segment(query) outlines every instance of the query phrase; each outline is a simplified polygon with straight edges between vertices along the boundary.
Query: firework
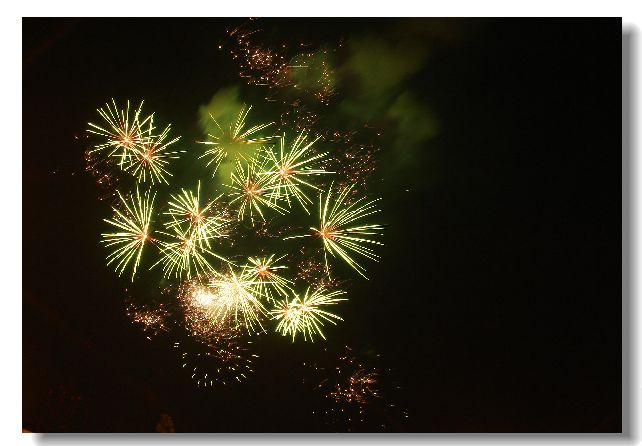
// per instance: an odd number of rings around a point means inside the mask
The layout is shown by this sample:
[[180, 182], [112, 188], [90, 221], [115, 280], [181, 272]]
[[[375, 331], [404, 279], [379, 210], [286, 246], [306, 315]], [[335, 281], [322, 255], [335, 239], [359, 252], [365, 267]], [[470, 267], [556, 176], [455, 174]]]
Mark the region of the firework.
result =
[[232, 381], [240, 381], [247, 379], [247, 375], [252, 372], [252, 360], [258, 356], [249, 352], [252, 342], [239, 328], [228, 325], [211, 325], [206, 334], [200, 332], [198, 337], [192, 337], [173, 344], [180, 354], [182, 368], [188, 371], [191, 377], [196, 383], [198, 387], [210, 387], [218, 383], [225, 385]]
[[152, 267], [162, 263], [164, 273], [167, 278], [174, 277], [180, 278], [184, 275], [188, 278], [195, 274], [206, 274], [214, 270], [207, 258], [206, 254], [213, 256], [227, 263], [225, 258], [213, 252], [207, 248], [207, 244], [203, 236], [193, 231], [191, 226], [183, 225], [175, 219], [167, 225], [172, 232], [159, 231], [159, 233], [171, 237], [171, 241], [159, 240], [159, 244], [161, 248], [161, 258]]
[[335, 201], [332, 200], [332, 185], [326, 194], [325, 203], [321, 193], [319, 201], [320, 227], [311, 229], [313, 234], [286, 237], [286, 239], [317, 236], [323, 241], [326, 269], [328, 268], [327, 253], [329, 253], [334, 257], [338, 256], [365, 278], [365, 269], [350, 256], [349, 250], [374, 261], [378, 261], [379, 257], [367, 244], [384, 245], [382, 243], [363, 236], [379, 235], [384, 228], [380, 225], [359, 225], [353, 226], [354, 222], [375, 213], [380, 212], [374, 205], [379, 199], [368, 201], [363, 197], [349, 204], [346, 199], [354, 186], [342, 189]]
[[313, 201], [303, 192], [302, 188], [307, 187], [319, 190], [318, 187], [303, 179], [308, 176], [331, 173], [321, 169], [311, 167], [328, 153], [311, 154], [310, 150], [314, 143], [319, 140], [319, 136], [306, 144], [307, 136], [304, 132], [301, 132], [290, 147], [286, 150], [285, 134], [280, 139], [280, 151], [278, 155], [271, 150], [267, 150], [267, 155], [270, 161], [270, 168], [261, 174], [270, 176], [273, 184], [278, 185], [273, 196], [273, 201], [283, 197], [291, 207], [291, 197], [296, 198], [308, 214], [307, 205]]
[[106, 138], [105, 142], [95, 145], [92, 151], [104, 153], [106, 157], [115, 157], [119, 159], [119, 166], [122, 168], [130, 162], [135, 157], [136, 145], [142, 143], [144, 139], [142, 128], [151, 118], [151, 115], [143, 120], [141, 116], [143, 101], [130, 117], [130, 103], [128, 99], [125, 110], [120, 110], [113, 98], [111, 104], [107, 103], [105, 107], [97, 110], [99, 114], [105, 122], [104, 127], [91, 123], [89, 124], [88, 132]]
[[325, 286], [320, 286], [315, 291], [310, 294], [310, 288], [308, 288], [302, 297], [294, 293], [291, 300], [286, 299], [277, 303], [275, 308], [271, 311], [274, 318], [279, 321], [276, 330], [285, 336], [291, 335], [293, 342], [297, 333], [302, 333], [305, 341], [309, 338], [312, 342], [316, 333], [324, 339], [326, 339], [321, 329], [325, 320], [333, 324], [336, 324], [335, 320], [343, 320], [342, 318], [332, 313], [321, 309], [321, 307], [335, 304], [346, 299], [336, 297], [345, 294], [343, 291], [338, 291], [326, 292]]
[[274, 123], [260, 124], [245, 129], [246, 119], [251, 107], [243, 106], [240, 111], [235, 121], [229, 127], [229, 129], [225, 129], [210, 115], [218, 130], [217, 134], [207, 134], [213, 141], [204, 141], [199, 143], [212, 146], [201, 155], [200, 158], [209, 158], [207, 166], [214, 165], [214, 174], [221, 163], [229, 158], [233, 161], [247, 158], [244, 154], [248, 148], [254, 147], [258, 147], [271, 141], [273, 137], [266, 137], [252, 136], [257, 133], [273, 124]]
[[146, 243], [152, 240], [149, 230], [155, 194], [151, 196], [148, 190], [142, 197], [137, 187], [135, 196], [130, 196], [127, 200], [118, 192], [119, 199], [123, 207], [119, 209], [113, 206], [114, 215], [111, 220], [103, 220], [119, 229], [119, 232], [102, 234], [104, 244], [113, 250], [107, 257], [108, 265], [116, 262], [115, 268], [120, 276], [133, 259], [133, 266], [131, 280], [133, 280], [140, 262], [143, 249]]
[[200, 202], [200, 180], [198, 184], [196, 195], [190, 190], [181, 189], [181, 194], [172, 195], [169, 204], [169, 210], [164, 214], [172, 216], [173, 220], [165, 225], [170, 228], [174, 226], [188, 226], [188, 231], [191, 239], [194, 239], [210, 248], [210, 240], [214, 238], [226, 237], [225, 229], [229, 222], [225, 215], [214, 213], [214, 205], [220, 196], [208, 202], [201, 207]]
[[239, 203], [237, 215], [238, 220], [241, 221], [249, 216], [252, 226], [254, 226], [254, 215], [258, 214], [263, 221], [265, 218], [263, 208], [267, 208], [272, 209], [282, 214], [287, 211], [276, 203], [273, 197], [279, 185], [274, 185], [270, 176], [261, 174], [264, 170], [264, 162], [260, 163], [254, 159], [245, 164], [245, 168], [240, 161], [237, 161], [235, 170], [232, 174], [229, 194], [232, 198], [230, 204], [237, 202]]
[[[126, 309], [126, 314], [133, 324], [140, 326], [144, 332], [151, 332], [150, 335], [157, 335], [159, 332], [168, 330], [165, 323], [170, 313], [165, 309], [163, 304], [159, 304], [157, 308], [151, 308], [147, 305], [138, 306], [133, 302], [128, 302]], [[150, 339], [149, 335], [146, 339]]]
[[148, 118], [146, 129], [140, 135], [137, 141], [132, 144], [130, 150], [134, 155], [129, 157], [130, 162], [122, 168], [131, 173], [140, 183], [149, 180], [154, 184], [156, 182], [169, 184], [166, 176], [172, 176], [166, 167], [169, 163], [168, 159], [175, 159], [179, 158], [178, 154], [186, 151], [168, 151], [169, 146], [178, 141], [181, 137], [179, 136], [167, 141], [172, 125], [168, 125], [159, 135], [154, 135], [153, 115]]
[[242, 273], [238, 274], [230, 267], [229, 272], [224, 274], [216, 272], [212, 274], [207, 282], [207, 294], [201, 296], [201, 301], [207, 306], [209, 319], [216, 324], [232, 324], [236, 327], [243, 327], [249, 332], [255, 332], [264, 331], [260, 318], [268, 313], [258, 298], [263, 297], [258, 293], [257, 281], [245, 277]]
[[265, 297], [269, 300], [274, 300], [273, 296], [273, 292], [281, 296], [287, 296], [292, 281], [278, 274], [278, 270], [287, 269], [287, 266], [278, 264], [279, 261], [286, 257], [285, 255], [277, 258], [273, 254], [269, 256], [257, 257], [252, 257], [248, 258], [248, 262], [243, 268], [243, 276], [248, 278], [256, 282], [256, 289], [258, 294]]
[[372, 398], [379, 397], [378, 390], [376, 386], [378, 375], [375, 370], [367, 370], [360, 365], [348, 378], [346, 383], [337, 383], [333, 391], [328, 394], [338, 403], [355, 403], [360, 405], [369, 403]]

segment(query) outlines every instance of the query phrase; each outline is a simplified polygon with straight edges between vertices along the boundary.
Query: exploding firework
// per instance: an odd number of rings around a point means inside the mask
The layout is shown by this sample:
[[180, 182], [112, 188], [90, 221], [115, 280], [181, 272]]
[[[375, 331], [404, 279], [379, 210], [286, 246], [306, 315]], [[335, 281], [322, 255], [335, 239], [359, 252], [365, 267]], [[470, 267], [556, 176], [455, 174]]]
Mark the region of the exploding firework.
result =
[[327, 253], [329, 253], [334, 257], [338, 256], [365, 278], [365, 269], [350, 256], [349, 251], [359, 254], [369, 259], [377, 261], [379, 257], [367, 244], [384, 245], [382, 243], [363, 236], [379, 235], [384, 228], [380, 224], [352, 226], [354, 222], [375, 213], [380, 212], [374, 205], [379, 199], [368, 201], [363, 197], [349, 204], [346, 199], [354, 186], [342, 189], [335, 201], [332, 200], [332, 185], [326, 194], [325, 203], [321, 193], [319, 201], [320, 227], [311, 229], [313, 234], [285, 237], [287, 239], [318, 236], [323, 242], [325, 257], [326, 269], [328, 264]]
[[210, 320], [216, 324], [231, 324], [235, 327], [243, 327], [249, 332], [264, 332], [261, 320], [268, 313], [260, 300], [261, 296], [258, 292], [257, 281], [245, 277], [242, 273], [238, 274], [230, 267], [228, 273], [223, 274], [215, 272], [210, 276], [207, 282], [207, 294], [200, 297], [207, 307]]
[[248, 262], [243, 268], [243, 276], [248, 278], [256, 282], [255, 287], [259, 295], [264, 296], [269, 300], [274, 301], [273, 294], [287, 297], [292, 281], [278, 274], [279, 270], [287, 269], [287, 266], [278, 264], [278, 262], [285, 258], [285, 255], [277, 258], [273, 254], [269, 256], [257, 257], [252, 257], [248, 258]]
[[244, 165], [239, 161], [237, 161], [235, 170], [232, 174], [229, 194], [232, 198], [229, 204], [238, 203], [237, 219], [241, 221], [249, 217], [253, 227], [254, 225], [254, 217], [256, 213], [265, 221], [264, 208], [272, 209], [282, 214], [287, 211], [276, 203], [273, 197], [279, 186], [272, 183], [272, 178], [268, 175], [263, 175], [264, 169], [264, 162], [259, 164], [259, 161], [252, 159]]
[[278, 302], [272, 312], [274, 319], [279, 321], [276, 330], [285, 336], [291, 335], [293, 342], [297, 333], [301, 333], [306, 341], [309, 338], [312, 342], [316, 333], [324, 339], [326, 339], [321, 329], [325, 321], [336, 324], [335, 320], [343, 320], [342, 318], [321, 308], [326, 306], [335, 304], [346, 299], [336, 297], [346, 293], [342, 291], [338, 291], [326, 292], [325, 286], [321, 286], [310, 294], [310, 288], [308, 288], [302, 297], [293, 292], [293, 298], [290, 300], [286, 299]]
[[153, 183], [164, 183], [169, 184], [167, 177], [173, 175], [166, 169], [169, 163], [168, 159], [175, 159], [179, 158], [178, 154], [186, 151], [169, 151], [168, 148], [180, 139], [180, 135], [168, 141], [171, 128], [169, 124], [159, 135], [154, 135], [153, 115], [148, 118], [147, 123], [136, 142], [131, 145], [130, 151], [134, 155], [129, 157], [130, 162], [122, 167], [129, 172], [140, 182], [150, 181]]
[[210, 115], [218, 130], [217, 134], [207, 134], [213, 140], [199, 143], [211, 146], [199, 158], [209, 158], [207, 166], [214, 165], [214, 174], [222, 162], [227, 160], [235, 162], [241, 159], [245, 159], [253, 157], [256, 154], [252, 152], [247, 153], [247, 148], [257, 148], [264, 144], [271, 142], [273, 136], [267, 137], [252, 136], [272, 125], [274, 123], [260, 124], [245, 129], [247, 116], [252, 107], [243, 106], [240, 111], [235, 121], [229, 127], [225, 129]]
[[267, 155], [270, 161], [269, 169], [261, 174], [271, 176], [272, 183], [278, 187], [272, 195], [274, 201], [283, 197], [291, 207], [291, 196], [296, 199], [308, 214], [307, 205], [313, 202], [303, 191], [302, 188], [306, 187], [319, 190], [317, 186], [303, 179], [308, 176], [332, 173], [321, 169], [316, 169], [311, 166], [328, 154], [326, 153], [312, 154], [310, 149], [319, 138], [319, 136], [306, 144], [307, 136], [303, 131], [287, 149], [285, 134], [280, 139], [280, 151], [278, 155], [272, 150], [267, 150]]
[[98, 108], [98, 112], [105, 122], [102, 127], [93, 123], [89, 123], [88, 132], [102, 137], [107, 140], [99, 144], [95, 145], [92, 151], [103, 153], [106, 158], [111, 157], [115, 157], [119, 159], [119, 166], [122, 168], [131, 162], [135, 155], [137, 145], [144, 141], [142, 127], [153, 118], [150, 116], [144, 119], [141, 116], [143, 101], [133, 113], [133, 116], [130, 115], [130, 102], [128, 101], [125, 109], [121, 110], [118, 107], [114, 99], [112, 99], [112, 104], [107, 103], [104, 108]]
[[185, 275], [188, 279], [195, 274], [206, 274], [214, 270], [207, 258], [206, 255], [214, 256], [220, 260], [227, 262], [225, 258], [213, 252], [207, 248], [207, 244], [202, 235], [195, 233], [190, 226], [184, 224], [182, 225], [175, 219], [167, 225], [171, 232], [158, 231], [159, 233], [170, 237], [171, 241], [161, 240], [158, 241], [161, 249], [161, 257], [152, 267], [162, 263], [164, 273], [167, 278], [174, 277], [180, 278]]
[[200, 180], [198, 184], [196, 195], [190, 190], [181, 189], [181, 194], [172, 195], [169, 204], [169, 210], [164, 214], [172, 216], [173, 220], [165, 225], [170, 228], [174, 226], [188, 227], [189, 237], [210, 248], [210, 240], [227, 236], [225, 230], [230, 220], [221, 213], [216, 213], [214, 205], [220, 196], [208, 202], [201, 207], [200, 200]]
[[135, 197], [131, 196], [126, 199], [118, 192], [121, 208], [113, 207], [114, 215], [111, 220], [103, 220], [119, 229], [119, 232], [107, 233], [102, 234], [104, 245], [114, 250], [107, 256], [108, 264], [116, 263], [115, 269], [121, 275], [133, 259], [133, 264], [131, 280], [133, 280], [140, 262], [144, 246], [152, 240], [149, 229], [155, 195], [150, 195], [150, 191], [145, 192], [142, 197], [137, 187]]

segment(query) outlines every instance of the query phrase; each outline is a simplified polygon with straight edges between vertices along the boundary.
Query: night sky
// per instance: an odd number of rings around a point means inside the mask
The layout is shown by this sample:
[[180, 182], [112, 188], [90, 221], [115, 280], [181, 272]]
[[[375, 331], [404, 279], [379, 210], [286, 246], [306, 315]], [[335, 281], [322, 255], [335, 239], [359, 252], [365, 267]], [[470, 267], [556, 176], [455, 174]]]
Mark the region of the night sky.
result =
[[[367, 121], [381, 131], [379, 167], [367, 192], [382, 199], [380, 221], [387, 224], [380, 263], [365, 262], [370, 280], [353, 275], [347, 288], [351, 299], [339, 310], [345, 322], [327, 328], [327, 342], [304, 343], [271, 333], [260, 338], [253, 372], [245, 383], [199, 390], [180, 367], [180, 360], [163, 339], [150, 340], [126, 318], [124, 301], [128, 278], [105, 266], [105, 248], [98, 243], [111, 210], [84, 164], [86, 122], [96, 120], [96, 109], [110, 99], [142, 101], [173, 127], [190, 149], [202, 150], [192, 142], [202, 138], [197, 111], [221, 88], [237, 85], [261, 118], [271, 111], [260, 87], [245, 85], [225, 48], [225, 30], [245, 22], [239, 19], [167, 19], [23, 19], [23, 267], [23, 427], [35, 432], [153, 432], [164, 414], [169, 415], [177, 432], [314, 432], [339, 430], [409, 432], [620, 432], [622, 427], [621, 258], [621, 19], [562, 20], [324, 19], [262, 19], [253, 23], [263, 30], [256, 38], [267, 45], [308, 43], [313, 49], [362, 39], [366, 60], [377, 60], [379, 48], [403, 42], [403, 49], [387, 54], [393, 64], [373, 64], [372, 75], [378, 83], [403, 63], [413, 67], [395, 86], [382, 87], [379, 96], [343, 72], [333, 104], [351, 104], [349, 126], [356, 110], [370, 110]], [[318, 413], [323, 404], [312, 388], [315, 376], [303, 363], [331, 364], [347, 344], [361, 361], [378, 367], [386, 401], [377, 401], [364, 423], [330, 422]], [[404, 93], [415, 101], [400, 118], [385, 109]], [[192, 175], [187, 171], [176, 175], [187, 187]]]

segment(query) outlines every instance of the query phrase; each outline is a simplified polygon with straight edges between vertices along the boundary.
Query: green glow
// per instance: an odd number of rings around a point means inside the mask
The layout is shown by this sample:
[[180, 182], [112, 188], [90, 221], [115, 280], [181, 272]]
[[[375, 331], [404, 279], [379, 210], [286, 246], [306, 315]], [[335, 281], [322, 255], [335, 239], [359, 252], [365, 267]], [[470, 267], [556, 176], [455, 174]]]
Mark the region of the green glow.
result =
[[255, 125], [246, 129], [246, 119], [251, 107], [241, 106], [241, 108], [235, 120], [227, 127], [221, 126], [217, 120], [210, 114], [211, 118], [216, 125], [214, 132], [207, 135], [212, 139], [209, 141], [204, 141], [199, 143], [211, 146], [199, 157], [209, 159], [206, 166], [214, 166], [213, 173], [214, 175], [222, 162], [235, 162], [241, 159], [248, 159], [252, 157], [256, 154], [256, 150], [262, 145], [270, 142], [273, 138], [272, 136], [266, 137], [255, 135], [274, 123], [261, 124]]

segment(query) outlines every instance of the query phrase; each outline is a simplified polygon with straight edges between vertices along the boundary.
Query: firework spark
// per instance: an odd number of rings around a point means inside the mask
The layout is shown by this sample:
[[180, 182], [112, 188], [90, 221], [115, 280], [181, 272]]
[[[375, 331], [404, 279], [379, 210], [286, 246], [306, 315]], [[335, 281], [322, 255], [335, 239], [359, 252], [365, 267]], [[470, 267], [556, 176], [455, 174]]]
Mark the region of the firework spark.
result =
[[261, 174], [270, 176], [273, 184], [278, 186], [273, 196], [273, 200], [284, 198], [291, 207], [291, 197], [296, 198], [308, 214], [307, 205], [313, 202], [303, 191], [302, 187], [307, 187], [318, 190], [317, 186], [303, 179], [310, 175], [317, 175], [331, 173], [321, 169], [316, 169], [311, 166], [327, 155], [327, 153], [312, 154], [310, 149], [320, 136], [306, 144], [307, 135], [302, 131], [292, 144], [286, 149], [285, 134], [280, 138], [280, 151], [278, 155], [272, 150], [267, 150], [267, 156], [270, 161], [270, 168]]
[[169, 204], [169, 210], [164, 214], [172, 216], [173, 220], [165, 225], [168, 227], [179, 226], [183, 226], [187, 225], [189, 228], [190, 238], [194, 239], [210, 248], [210, 240], [216, 238], [226, 237], [225, 229], [230, 221], [223, 215], [215, 212], [214, 204], [220, 197], [208, 202], [201, 207], [200, 200], [200, 182], [199, 180], [196, 195], [190, 190], [181, 189], [181, 194], [172, 195]]
[[152, 134], [155, 128], [153, 122], [153, 115], [147, 119], [147, 125], [141, 133], [137, 141], [132, 144], [130, 150], [134, 153], [130, 158], [130, 162], [122, 168], [131, 173], [140, 182], [145, 182], [149, 179], [153, 184], [156, 182], [169, 184], [166, 176], [172, 176], [167, 167], [169, 163], [168, 159], [175, 159], [179, 158], [178, 154], [186, 151], [168, 151], [169, 146], [180, 140], [180, 136], [174, 138], [168, 141], [171, 125], [167, 125], [163, 131], [157, 135]]
[[232, 198], [230, 204], [240, 202], [237, 214], [239, 222], [249, 217], [253, 227], [254, 225], [254, 215], [258, 214], [264, 222], [265, 220], [264, 212], [262, 208], [268, 208], [276, 211], [281, 214], [287, 211], [276, 203], [273, 197], [279, 185], [274, 185], [270, 176], [261, 174], [264, 170], [264, 162], [260, 163], [256, 160], [250, 160], [245, 166], [239, 161], [237, 161], [235, 170], [232, 174], [229, 194]]
[[[133, 324], [141, 326], [144, 332], [151, 332], [150, 335], [156, 335], [162, 331], [167, 331], [168, 329], [165, 323], [170, 313], [165, 309], [163, 304], [159, 304], [156, 308], [151, 308], [147, 305], [138, 306], [133, 302], [128, 302], [126, 309], [126, 314]], [[151, 339], [148, 335], [147, 339]]]
[[253, 257], [248, 258], [248, 263], [243, 266], [243, 276], [248, 278], [256, 282], [256, 289], [258, 294], [265, 297], [269, 300], [274, 301], [273, 293], [282, 296], [287, 296], [291, 285], [292, 281], [278, 274], [278, 270], [287, 269], [287, 266], [278, 264], [278, 262], [286, 257], [285, 255], [277, 258], [273, 254], [269, 256]]
[[261, 321], [262, 316], [266, 315], [267, 311], [259, 299], [260, 295], [257, 288], [258, 282], [245, 277], [242, 273], [238, 274], [230, 267], [228, 273], [222, 274], [215, 271], [207, 282], [207, 290], [208, 294], [201, 296], [208, 308], [210, 319], [217, 324], [233, 323], [237, 327], [243, 327], [249, 332], [255, 332], [264, 331]]
[[375, 213], [380, 212], [374, 205], [379, 199], [368, 201], [363, 197], [349, 204], [346, 199], [354, 186], [342, 189], [335, 201], [332, 200], [332, 185], [326, 194], [325, 203], [321, 194], [319, 200], [320, 226], [316, 228], [311, 227], [312, 234], [286, 237], [287, 239], [318, 236], [323, 242], [325, 256], [326, 270], [328, 266], [327, 255], [328, 251], [333, 257], [338, 256], [365, 278], [365, 269], [350, 256], [349, 250], [375, 261], [380, 258], [367, 244], [383, 245], [383, 243], [362, 236], [379, 235], [384, 228], [380, 224], [351, 226], [354, 222]]
[[125, 109], [121, 110], [118, 107], [114, 99], [112, 99], [112, 104], [106, 103], [105, 108], [98, 108], [98, 112], [105, 122], [104, 127], [89, 122], [87, 132], [104, 137], [106, 141], [102, 143], [95, 145], [92, 151], [104, 153], [106, 157], [115, 157], [120, 159], [119, 164], [121, 168], [130, 163], [135, 156], [136, 145], [144, 141], [142, 128], [151, 119], [151, 115], [143, 120], [141, 116], [143, 101], [130, 117], [130, 103], [128, 99]]
[[224, 129], [210, 113], [210, 115], [218, 130], [217, 134], [207, 134], [213, 141], [202, 141], [201, 144], [213, 146], [201, 154], [200, 158], [209, 158], [207, 166], [214, 165], [214, 175], [220, 164], [229, 158], [233, 161], [238, 161], [239, 159], [245, 159], [244, 152], [252, 146], [257, 147], [272, 141], [273, 137], [268, 137], [252, 136], [274, 123], [260, 124], [245, 129], [247, 116], [252, 107], [247, 107], [244, 105], [241, 109], [235, 121], [229, 127], [229, 129]]
[[324, 339], [326, 339], [321, 329], [325, 320], [333, 324], [336, 324], [335, 320], [343, 320], [342, 318], [332, 313], [321, 309], [321, 307], [335, 304], [346, 299], [336, 297], [346, 293], [338, 290], [330, 292], [326, 292], [325, 286], [320, 286], [310, 294], [310, 288], [308, 288], [302, 297], [293, 292], [293, 297], [291, 300], [285, 299], [277, 303], [274, 309], [272, 310], [273, 318], [279, 321], [276, 330], [285, 336], [291, 335], [293, 342], [297, 333], [301, 333], [306, 341], [309, 338], [311, 342], [316, 333]]
[[205, 255], [207, 254], [215, 257], [222, 261], [227, 262], [225, 258], [213, 252], [207, 248], [207, 244], [204, 237], [194, 232], [191, 226], [182, 225], [175, 219], [167, 225], [172, 232], [159, 231], [159, 233], [171, 237], [171, 241], [159, 240], [159, 244], [161, 248], [161, 257], [152, 267], [162, 263], [164, 273], [167, 278], [174, 277], [180, 278], [184, 275], [189, 278], [196, 274], [206, 274], [214, 270]]
[[117, 261], [115, 269], [121, 275], [130, 262], [134, 259], [131, 280], [133, 280], [140, 262], [143, 249], [146, 243], [152, 240], [149, 230], [155, 194], [151, 196], [148, 190], [142, 197], [137, 187], [135, 198], [131, 196], [126, 200], [118, 191], [118, 196], [123, 207], [119, 209], [113, 206], [114, 215], [112, 220], [103, 220], [121, 231], [102, 234], [103, 240], [106, 246], [114, 249], [107, 257], [107, 266]]

